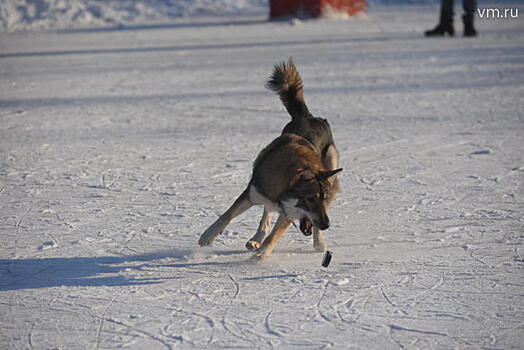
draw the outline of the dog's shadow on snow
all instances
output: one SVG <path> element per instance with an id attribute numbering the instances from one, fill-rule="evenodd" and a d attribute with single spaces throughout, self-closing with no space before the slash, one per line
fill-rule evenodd
<path id="1" fill-rule="evenodd" d="M 205 247 L 207 248 L 180 249 L 176 248 L 144 254 L 121 256 L 32 258 L 28 259 L 0 259 L 0 291 L 25 290 L 65 286 L 74 287 L 100 287 L 135 286 L 157 284 L 183 278 L 174 276 L 169 272 L 166 277 L 165 269 L 186 269 L 197 270 L 203 273 L 211 272 L 212 267 L 225 268 L 252 265 L 260 267 L 253 258 L 253 254 L 245 250 Z M 315 252 L 306 250 L 287 248 L 278 252 L 284 256 L 307 255 Z M 260 277 L 248 278 L 248 280 L 282 277 L 280 274 Z M 286 278 L 295 275 L 282 275 Z M 152 270 L 160 272 L 151 274 Z M 150 277 L 155 274 L 159 277 Z"/>
<path id="2" fill-rule="evenodd" d="M 222 262 L 193 262 L 194 250 L 171 250 L 164 252 L 159 252 L 141 255 L 89 257 L 13 259 L 0 259 L 0 291 L 47 288 L 65 286 L 85 286 L 89 287 L 106 286 L 124 286 L 157 284 L 169 280 L 173 280 L 181 277 L 150 277 L 140 271 L 162 267 L 170 267 L 181 268 L 185 267 L 226 264 Z M 245 253 L 240 251 L 225 251 L 221 252 L 214 252 L 215 255 L 232 255 Z"/>
<path id="3" fill-rule="evenodd" d="M 119 257 L 105 256 L 103 257 L 87 257 L 57 258 L 0 260 L 0 291 L 13 290 L 45 288 L 63 286 L 116 286 L 137 285 L 159 283 L 159 281 L 151 278 L 145 279 L 136 279 L 120 273 L 129 268 L 130 264 L 141 260 L 136 257 Z M 133 264 L 130 268 L 139 268 Z"/>

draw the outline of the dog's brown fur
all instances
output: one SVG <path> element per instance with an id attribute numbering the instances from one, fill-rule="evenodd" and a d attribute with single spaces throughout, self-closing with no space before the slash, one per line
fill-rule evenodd
<path id="1" fill-rule="evenodd" d="M 275 140 L 260 153 L 254 165 L 252 178 L 247 187 L 231 207 L 212 224 L 202 235 L 199 241 L 200 245 L 210 245 L 230 222 L 235 217 L 239 215 L 254 205 L 264 205 L 267 211 L 279 211 L 279 217 L 271 233 L 258 249 L 257 256 L 261 258 L 265 258 L 270 255 L 275 245 L 292 221 L 306 217 L 319 229 L 325 229 L 329 227 L 329 220 L 326 210 L 330 196 L 328 194 L 333 191 L 333 176 L 343 169 L 331 170 L 325 169 L 320 158 L 312 144 L 302 137 L 292 134 L 283 134 Z"/>
<path id="2" fill-rule="evenodd" d="M 254 163 L 253 174 L 248 186 L 229 209 L 214 222 L 200 237 L 199 245 L 210 245 L 230 222 L 234 218 L 254 205 L 264 205 L 264 213 L 256 234 L 247 242 L 246 247 L 250 250 L 257 250 L 257 256 L 263 258 L 269 256 L 275 245 L 293 220 L 300 220 L 300 227 L 304 234 L 310 234 L 312 229 L 315 250 L 326 250 L 322 232 L 329 227 L 327 208 L 333 200 L 339 187 L 336 174 L 343 169 L 338 169 L 338 154 L 328 122 L 324 119 L 315 117 L 311 115 L 304 101 L 302 89 L 303 85 L 299 74 L 292 60 L 274 66 L 273 73 L 267 84 L 268 88 L 276 92 L 292 117 L 291 121 L 285 126 L 281 136 L 276 139 L 261 152 Z M 270 235 L 264 240 L 265 235 L 269 230 L 272 211 L 279 212 L 279 217 Z"/>
<path id="3" fill-rule="evenodd" d="M 309 111 L 304 99 L 303 90 L 303 84 L 299 73 L 292 59 L 290 59 L 286 62 L 282 62 L 274 66 L 271 76 L 267 82 L 266 87 L 278 94 L 283 104 L 293 119 L 284 127 L 282 134 L 289 133 L 301 136 L 308 140 L 315 147 L 316 151 L 320 156 L 323 164 L 326 169 L 334 170 L 338 168 L 339 158 L 329 123 L 323 118 L 314 117 Z M 307 236 L 313 234 L 313 244 L 315 249 L 319 251 L 325 251 L 327 248 L 323 236 L 323 231 L 315 227 L 312 224 L 307 218 L 303 218 L 300 222 L 300 230 Z M 255 236 L 246 243 L 247 250 L 256 250 L 269 230 L 271 218 L 271 213 L 265 210 Z M 339 189 L 339 183 L 335 176 L 333 180 L 333 190 L 329 195 L 328 202 L 331 203 Z"/>

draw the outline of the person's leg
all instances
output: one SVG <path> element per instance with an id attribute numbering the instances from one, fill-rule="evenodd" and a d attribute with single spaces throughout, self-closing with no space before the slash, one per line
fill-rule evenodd
<path id="1" fill-rule="evenodd" d="M 454 12 L 454 1 L 452 0 L 441 0 L 441 6 L 440 19 L 441 23 L 445 21 L 451 21 L 452 23 Z"/>
<path id="2" fill-rule="evenodd" d="M 454 12 L 453 11 L 454 4 L 453 0 L 441 0 L 440 18 L 438 25 L 434 29 L 426 31 L 425 34 L 427 36 L 442 36 L 447 33 L 451 36 L 455 35 L 454 34 L 453 19 Z"/>
<path id="3" fill-rule="evenodd" d="M 474 17 L 476 9 L 476 0 L 463 0 L 463 4 L 464 14 L 462 18 L 463 18 L 464 28 L 464 36 L 471 37 L 471 36 L 475 36 L 477 35 L 477 31 L 475 30 L 473 22 L 474 22 Z"/>
<path id="4" fill-rule="evenodd" d="M 463 0 L 463 7 L 465 15 L 472 16 L 474 16 L 477 6 L 477 4 L 476 0 Z"/>

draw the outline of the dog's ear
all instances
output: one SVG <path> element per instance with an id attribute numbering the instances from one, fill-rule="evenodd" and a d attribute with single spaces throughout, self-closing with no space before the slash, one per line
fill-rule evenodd
<path id="1" fill-rule="evenodd" d="M 344 169 L 340 168 L 339 169 L 331 170 L 326 170 L 320 171 L 318 175 L 317 174 L 316 179 L 320 181 L 324 180 L 329 179 Z"/>
<path id="2" fill-rule="evenodd" d="M 298 171 L 293 178 L 291 182 L 291 186 L 293 187 L 294 186 L 300 182 L 308 181 L 314 179 L 315 177 L 312 171 L 308 169 L 299 169 Z"/>

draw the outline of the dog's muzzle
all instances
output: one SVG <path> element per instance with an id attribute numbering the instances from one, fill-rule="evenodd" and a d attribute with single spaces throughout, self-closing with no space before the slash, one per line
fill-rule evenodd
<path id="1" fill-rule="evenodd" d="M 315 226 L 320 230 L 327 230 L 329 228 L 330 224 L 329 220 L 324 220 L 326 221 L 316 222 L 315 221 Z"/>
<path id="2" fill-rule="evenodd" d="M 302 218 L 300 221 L 300 229 L 302 233 L 306 236 L 310 236 L 312 233 L 313 226 L 317 227 L 320 230 L 326 230 L 329 228 L 330 224 L 329 220 L 318 222 L 320 221 L 315 221 L 314 225 L 308 218 Z"/>

